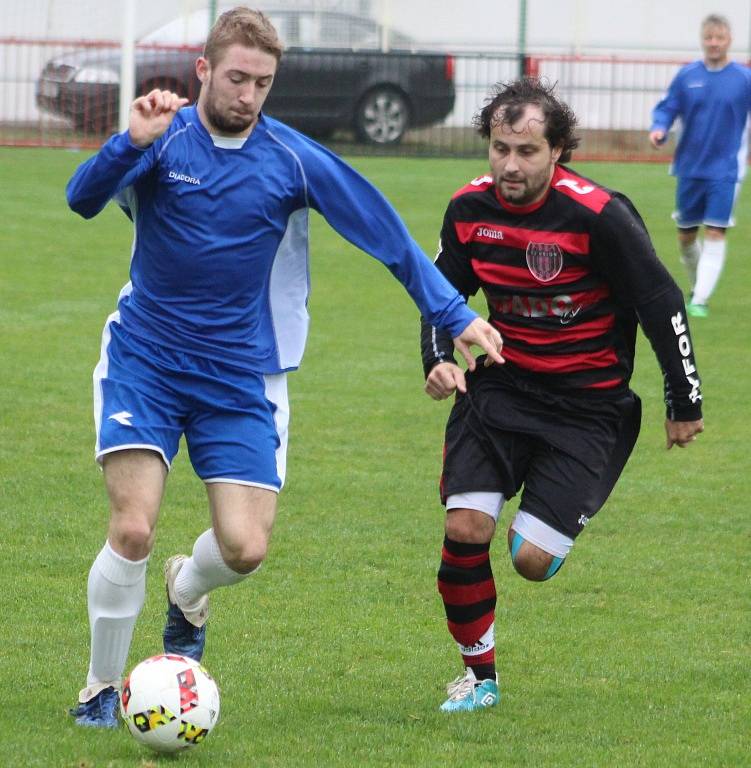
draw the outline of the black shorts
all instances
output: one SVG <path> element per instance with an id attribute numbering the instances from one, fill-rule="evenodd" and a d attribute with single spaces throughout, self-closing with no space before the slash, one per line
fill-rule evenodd
<path id="1" fill-rule="evenodd" d="M 451 494 L 474 492 L 501 492 L 509 500 L 524 486 L 519 507 L 574 540 L 605 502 L 624 468 L 638 436 L 641 418 L 641 401 L 630 389 L 616 395 L 591 394 L 559 395 L 546 392 L 532 382 L 512 373 L 504 374 L 501 367 L 491 370 L 478 368 L 474 374 L 469 374 L 467 395 L 458 395 L 447 424 L 440 491 L 443 504 Z"/>

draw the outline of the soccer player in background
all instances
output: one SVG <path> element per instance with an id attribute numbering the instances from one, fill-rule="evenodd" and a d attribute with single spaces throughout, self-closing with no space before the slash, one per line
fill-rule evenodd
<path id="1" fill-rule="evenodd" d="M 666 447 L 689 445 L 703 429 L 700 385 L 681 291 L 657 257 L 640 216 L 626 196 L 603 187 L 565 167 L 577 145 L 574 114 L 543 81 L 527 78 L 500 86 L 476 119 L 480 134 L 489 140 L 490 174 L 472 180 L 453 195 L 445 215 L 435 264 L 464 296 L 484 292 L 491 323 L 502 333 L 505 364 L 482 365 L 467 374 L 453 360 L 450 336 L 424 318 L 421 340 L 427 394 L 438 400 L 457 395 L 446 428 L 440 495 L 446 507 L 445 532 L 438 581 L 450 632 L 458 646 L 465 669 L 450 685 L 442 711 L 477 711 L 499 702 L 494 635 L 496 588 L 490 564 L 490 546 L 504 502 L 523 488 L 517 514 L 508 526 L 508 545 L 514 568 L 525 579 L 545 582 L 559 572 L 579 533 L 605 503 L 631 452 L 640 429 L 641 401 L 630 388 L 638 323 L 650 340 L 665 378 Z"/>
<path id="2" fill-rule="evenodd" d="M 713 14 L 705 18 L 700 28 L 704 58 L 682 67 L 671 82 L 666 95 L 654 108 L 649 139 L 655 149 L 665 142 L 676 117 L 680 120 L 681 130 L 671 169 L 677 178 L 675 219 L 682 262 L 687 270 L 691 287 L 689 314 L 696 317 L 707 317 L 708 302 L 717 284 L 724 265 L 726 253 L 726 229 L 733 225 L 733 210 L 747 166 L 748 116 L 751 105 L 751 70 L 728 59 L 731 36 L 730 24 L 725 17 Z M 704 225 L 703 244 L 698 239 L 699 228 Z"/>
<path id="3" fill-rule="evenodd" d="M 128 130 L 111 138 L 97 154 L 79 167 L 66 188 L 70 207 L 86 218 L 95 216 L 113 198 L 133 221 L 135 232 L 129 282 L 121 291 L 116 310 L 106 321 L 94 383 L 97 460 L 101 463 L 110 503 L 109 535 L 91 568 L 88 581 L 88 605 L 91 635 L 90 662 L 86 684 L 72 713 L 81 726 L 116 727 L 119 689 L 136 620 L 144 602 L 146 570 L 168 471 L 184 434 L 193 468 L 205 482 L 212 524 L 194 543 L 191 556 L 175 555 L 165 565 L 168 606 L 163 649 L 200 660 L 204 649 L 209 591 L 245 580 L 266 558 L 279 492 L 284 482 L 289 411 L 285 375 L 300 364 L 308 328 L 308 210 L 318 210 L 336 231 L 386 265 L 427 317 L 458 343 L 471 368 L 475 365 L 469 346 L 476 343 L 500 363 L 500 334 L 472 311 L 418 247 L 391 206 L 374 187 L 330 151 L 261 112 L 283 50 L 274 28 L 262 13 L 239 7 L 220 16 L 195 67 L 202 86 L 195 107 L 171 92 L 157 89 L 133 101 Z"/>

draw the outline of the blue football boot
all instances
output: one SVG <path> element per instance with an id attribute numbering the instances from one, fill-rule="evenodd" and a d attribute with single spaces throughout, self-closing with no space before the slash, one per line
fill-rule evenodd
<path id="1" fill-rule="evenodd" d="M 85 727 L 104 728 L 117 728 L 119 724 L 119 694 L 114 687 L 108 686 L 86 701 L 78 703 L 76 707 L 69 710 L 70 714 L 74 717 L 77 725 Z"/>
<path id="2" fill-rule="evenodd" d="M 166 561 L 164 571 L 168 602 L 167 619 L 163 635 L 163 644 L 165 653 L 183 655 L 200 662 L 204 651 L 206 631 L 206 622 L 208 618 L 208 595 L 204 595 L 199 601 L 196 606 L 184 611 L 178 607 L 176 594 L 174 590 L 174 582 L 187 556 L 183 555 L 175 555 Z"/>

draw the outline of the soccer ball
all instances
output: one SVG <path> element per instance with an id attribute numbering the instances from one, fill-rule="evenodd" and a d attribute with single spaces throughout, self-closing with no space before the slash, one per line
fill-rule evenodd
<path id="1" fill-rule="evenodd" d="M 203 742 L 218 720 L 220 704 L 219 693 L 215 681 L 197 661 L 180 655 L 166 654 L 151 657 L 139 663 L 125 680 L 121 698 L 121 712 L 131 733 L 138 742 L 160 752 L 172 752 L 191 747 Z"/>

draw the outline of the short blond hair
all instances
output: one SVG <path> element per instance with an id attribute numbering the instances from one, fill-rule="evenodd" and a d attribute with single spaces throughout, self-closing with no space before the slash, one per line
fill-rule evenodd
<path id="1" fill-rule="evenodd" d="M 731 28 L 729 20 L 725 16 L 718 14 L 709 14 L 702 22 L 701 27 L 702 31 L 709 26 L 715 26 L 724 27 L 730 34 Z"/>
<path id="2" fill-rule="evenodd" d="M 252 48 L 257 48 L 272 55 L 279 61 L 283 51 L 283 46 L 273 25 L 266 15 L 260 11 L 240 6 L 225 12 L 219 16 L 211 30 L 205 44 L 203 54 L 211 66 L 216 66 L 230 46 L 237 44 Z"/>

